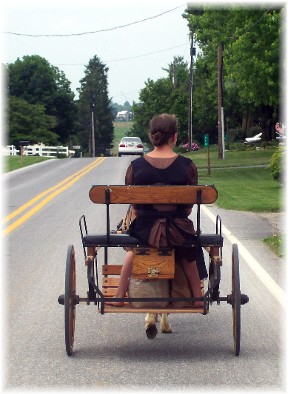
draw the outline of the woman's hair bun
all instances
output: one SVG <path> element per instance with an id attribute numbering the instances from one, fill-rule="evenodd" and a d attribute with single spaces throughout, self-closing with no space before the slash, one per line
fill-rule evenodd
<path id="1" fill-rule="evenodd" d="M 168 142 L 169 138 L 173 135 L 178 132 L 178 122 L 176 116 L 167 114 L 162 114 L 156 116 L 151 119 L 149 127 L 149 137 L 151 141 L 154 146 L 159 146 L 164 144 Z"/>

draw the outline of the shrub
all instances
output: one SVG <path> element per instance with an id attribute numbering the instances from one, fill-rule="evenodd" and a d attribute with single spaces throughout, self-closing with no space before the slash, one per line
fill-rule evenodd
<path id="1" fill-rule="evenodd" d="M 272 155 L 270 163 L 270 168 L 272 175 L 272 177 L 276 180 L 281 182 L 284 178 L 283 175 L 284 170 L 283 167 L 283 163 L 285 150 L 283 146 L 279 146 L 277 149 L 277 151 Z"/>
<path id="2" fill-rule="evenodd" d="M 231 129 L 230 128 L 228 133 L 229 135 L 229 142 L 238 142 L 245 139 L 245 131 L 241 128 L 237 127 L 239 128 Z"/>
<path id="3" fill-rule="evenodd" d="M 248 144 L 242 143 L 244 142 L 240 143 L 234 142 L 236 143 L 229 144 L 229 151 L 244 151 L 253 150 L 256 148 L 253 146 Z"/>
<path id="4" fill-rule="evenodd" d="M 64 154 L 62 153 L 57 153 L 56 157 L 59 159 L 64 159 L 68 157 Z"/>

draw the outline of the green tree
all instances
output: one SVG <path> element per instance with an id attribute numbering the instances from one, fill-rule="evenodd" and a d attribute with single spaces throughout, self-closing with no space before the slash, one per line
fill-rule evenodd
<path id="1" fill-rule="evenodd" d="M 30 104 L 24 99 L 11 96 L 9 99 L 8 107 L 9 109 L 8 113 L 9 129 L 8 142 L 12 145 L 19 146 L 19 141 L 24 140 L 28 140 L 31 144 L 40 143 L 55 145 L 59 143 L 57 134 L 52 130 L 55 126 L 56 120 L 54 117 L 45 114 L 45 109 L 44 105 L 38 104 Z"/>
<path id="2" fill-rule="evenodd" d="M 31 104 L 40 104 L 44 105 L 47 112 L 47 114 L 55 114 L 55 107 L 53 98 L 57 91 L 57 87 L 55 77 L 55 73 L 53 67 L 49 64 L 47 60 L 37 55 L 31 56 L 24 56 L 22 60 L 18 58 L 15 62 L 8 65 L 8 88 L 9 96 L 13 96 L 24 99 L 26 101 Z"/>
<path id="3" fill-rule="evenodd" d="M 173 85 L 173 88 L 187 91 L 189 88 L 189 72 L 188 63 L 183 60 L 183 57 L 178 56 L 174 56 L 173 62 L 168 65 L 168 68 L 163 68 L 163 70 L 167 71 L 169 79 Z"/>
<path id="4" fill-rule="evenodd" d="M 76 135 L 78 122 L 77 124 L 78 115 L 77 108 L 76 104 L 74 100 L 75 96 L 71 89 L 71 83 L 67 79 L 64 73 L 57 68 L 53 67 L 55 72 L 57 89 L 53 100 L 55 108 L 54 115 L 56 117 L 57 121 L 54 131 L 59 135 L 59 139 L 61 143 L 66 144 L 73 145 L 73 143 L 78 144 Z"/>
<path id="5" fill-rule="evenodd" d="M 85 70 L 85 77 L 80 81 L 81 87 L 78 89 L 79 93 L 79 100 L 78 104 L 80 120 L 80 125 L 81 129 L 80 133 L 80 137 L 83 148 L 91 154 L 92 152 L 92 113 L 93 113 L 95 136 L 95 142 L 96 152 L 100 151 L 104 153 L 106 149 L 110 149 L 113 139 L 114 134 L 113 119 L 114 118 L 111 101 L 108 97 L 108 82 L 107 75 L 109 69 L 100 60 L 96 55 L 89 62 Z"/>
<path id="6" fill-rule="evenodd" d="M 123 105 L 123 110 L 130 111 L 132 110 L 132 108 L 131 104 L 127 101 L 125 101 Z"/>
<path id="7" fill-rule="evenodd" d="M 116 103 L 116 102 L 112 104 L 112 111 L 114 115 L 115 118 L 117 114 L 117 113 L 123 111 L 127 111 L 131 112 L 132 110 L 132 105 L 127 101 L 125 101 L 123 105 Z"/>
<path id="8" fill-rule="evenodd" d="M 172 63 L 168 65 L 168 68 L 162 68 L 168 73 L 168 77 L 159 79 L 156 81 L 149 79 L 145 82 L 145 86 L 140 92 L 139 96 L 140 102 L 133 105 L 134 117 L 134 124 L 129 134 L 139 136 L 143 141 L 148 142 L 147 132 L 150 119 L 154 116 L 161 113 L 169 113 L 174 114 L 177 116 L 179 123 L 179 141 L 183 142 L 187 141 L 188 112 L 189 102 L 189 72 L 187 63 L 183 61 L 183 57 L 175 57 Z"/>
<path id="9" fill-rule="evenodd" d="M 226 65 L 227 95 L 237 95 L 239 105 L 241 108 L 245 118 L 257 119 L 264 132 L 264 138 L 271 139 L 274 135 L 274 125 L 279 115 L 280 85 L 279 87 L 280 71 L 280 38 L 281 34 L 280 17 L 281 15 L 280 10 L 270 10 L 261 9 L 252 11 L 234 10 L 234 19 L 241 27 L 237 29 L 231 43 L 227 57 Z M 251 124 L 244 123 L 243 127 L 253 126 L 253 120 Z M 232 86 L 232 92 L 228 91 Z M 245 11 L 245 19 L 243 16 Z M 242 26 L 240 24 L 242 20 Z"/>
<path id="10" fill-rule="evenodd" d="M 276 119 L 279 112 L 279 77 L 280 25 L 281 9 L 255 8 L 233 6 L 225 8 L 216 8 L 206 6 L 202 8 L 189 8 L 184 15 L 200 49 L 200 56 L 196 61 L 194 96 L 201 101 L 204 91 L 208 103 L 214 119 L 210 118 L 212 130 L 217 124 L 217 48 L 220 44 L 224 45 L 223 57 L 224 61 L 224 104 L 225 116 L 229 117 L 230 123 L 235 127 L 240 126 L 246 131 L 252 126 L 260 121 L 263 130 L 268 127 L 270 132 L 266 133 L 266 138 L 270 138 L 273 124 L 272 119 Z M 200 107 L 196 105 L 194 113 L 196 126 L 207 123 L 207 119 Z"/>
<path id="11" fill-rule="evenodd" d="M 193 109 L 193 119 L 192 138 L 194 142 L 195 138 L 201 145 L 203 143 L 204 134 L 208 133 L 210 137 L 210 143 L 214 145 L 217 141 L 217 79 L 215 63 L 211 63 L 206 57 L 199 55 L 197 58 L 196 66 L 194 71 L 193 84 L 193 93 L 192 97 Z M 214 78 L 210 77 L 214 74 Z"/>
<path id="12" fill-rule="evenodd" d="M 14 63 L 8 64 L 7 68 L 8 74 L 8 96 L 20 98 L 31 104 L 38 104 L 44 106 L 45 114 L 54 117 L 56 121 L 53 128 L 53 132 L 59 135 L 59 140 L 63 143 L 69 142 L 71 135 L 75 134 L 74 127 L 77 114 L 74 99 L 74 94 L 70 88 L 70 83 L 59 69 L 49 64 L 47 60 L 37 55 L 31 56 L 24 56 L 22 60 L 18 58 Z"/>
<path id="13" fill-rule="evenodd" d="M 172 91 L 172 86 L 171 81 L 167 78 L 161 78 L 154 82 L 153 80 L 149 79 L 145 82 L 145 87 L 140 91 L 139 98 L 140 102 L 133 105 L 134 117 L 134 123 L 129 135 L 134 135 L 138 136 L 145 142 L 149 142 L 147 134 L 150 119 L 157 114 L 161 113 L 165 113 L 169 112 L 169 97 Z"/>

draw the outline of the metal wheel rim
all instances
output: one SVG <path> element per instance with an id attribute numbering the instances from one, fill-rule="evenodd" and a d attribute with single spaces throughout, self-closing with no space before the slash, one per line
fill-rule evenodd
<path id="1" fill-rule="evenodd" d="M 240 347 L 241 325 L 241 300 L 240 281 L 239 266 L 238 247 L 235 243 L 232 248 L 232 309 L 233 325 L 233 329 L 234 351 L 236 356 L 239 356 L 240 352 Z"/>
<path id="2" fill-rule="evenodd" d="M 67 253 L 66 269 L 65 284 L 65 337 L 66 351 L 69 356 L 72 356 L 73 349 L 75 329 L 76 307 L 74 302 L 76 293 L 76 281 L 75 258 L 74 247 L 69 245 Z"/>

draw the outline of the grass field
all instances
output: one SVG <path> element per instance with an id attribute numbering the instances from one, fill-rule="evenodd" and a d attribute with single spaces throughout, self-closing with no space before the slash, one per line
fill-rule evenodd
<path id="1" fill-rule="evenodd" d="M 213 146 L 210 153 L 211 174 L 208 177 L 208 168 L 207 149 L 187 154 L 195 163 L 198 168 L 199 180 L 199 184 L 214 184 L 218 191 L 218 195 L 217 206 L 225 209 L 249 211 L 254 212 L 276 212 L 284 210 L 283 192 L 283 188 L 278 182 L 273 179 L 268 165 L 275 150 L 273 149 L 225 152 L 225 159 L 219 161 L 217 147 Z M 284 235 L 277 234 L 267 238 L 263 242 L 275 253 L 280 257 L 284 254 Z M 253 167 L 253 166 L 265 165 L 265 167 Z"/>
<path id="2" fill-rule="evenodd" d="M 5 156 L 2 162 L 4 172 L 6 172 L 14 170 L 44 161 L 51 159 L 49 158 L 42 157 L 36 156 Z"/>
<path id="3" fill-rule="evenodd" d="M 210 154 L 210 174 L 208 177 L 208 166 L 207 149 L 202 149 L 198 151 L 184 154 L 193 160 L 198 169 L 200 184 L 214 184 L 219 192 L 219 196 L 217 202 L 217 206 L 227 209 L 232 209 L 259 212 L 275 212 L 283 210 L 282 203 L 282 188 L 279 182 L 275 181 L 272 177 L 270 170 L 268 166 L 275 149 L 269 149 L 225 152 L 225 159 L 219 161 L 217 146 L 212 146 Z M 256 166 L 266 166 L 264 167 L 254 167 Z"/>
<path id="4" fill-rule="evenodd" d="M 117 155 L 117 148 L 120 141 L 123 137 L 127 135 L 127 133 L 131 128 L 133 126 L 133 122 L 114 122 L 114 130 L 113 149 L 113 155 Z"/>
<path id="5" fill-rule="evenodd" d="M 218 149 L 217 145 L 210 146 L 210 164 L 211 168 L 218 168 L 242 166 L 247 166 L 264 165 L 268 164 L 276 148 L 263 149 L 259 150 L 235 151 L 231 151 L 225 152 L 225 157 L 222 161 L 218 159 Z M 195 163 L 198 168 L 208 168 L 208 155 L 207 148 L 202 148 L 201 150 L 184 154 L 186 156 L 192 159 Z"/>
<path id="6" fill-rule="evenodd" d="M 282 203 L 282 188 L 280 184 L 272 178 L 269 168 L 224 168 L 222 169 L 214 169 L 211 176 L 208 177 L 206 172 L 199 170 L 199 184 L 214 184 L 218 191 L 219 195 L 217 204 L 220 208 L 257 212 L 277 212 L 283 210 Z"/>

